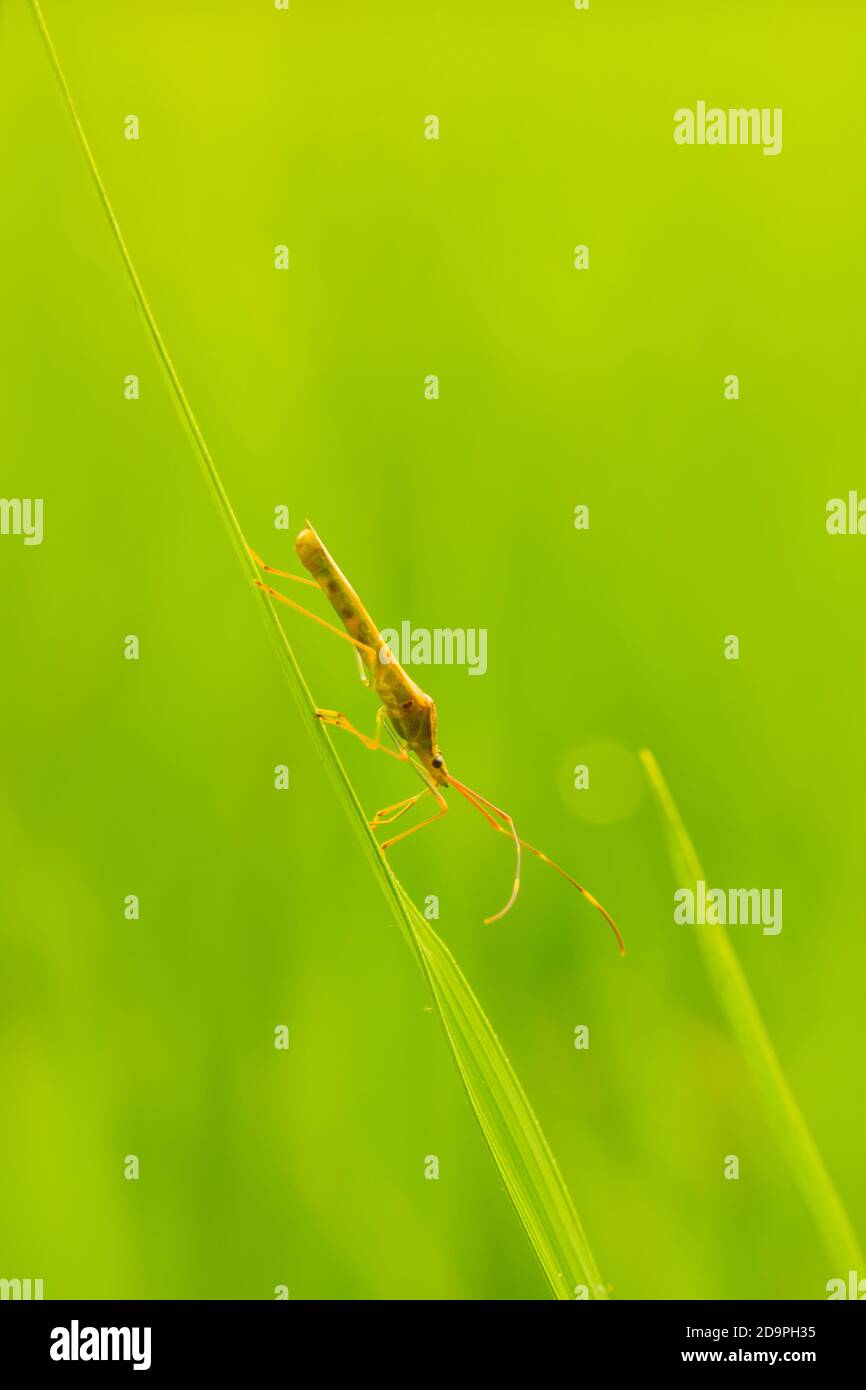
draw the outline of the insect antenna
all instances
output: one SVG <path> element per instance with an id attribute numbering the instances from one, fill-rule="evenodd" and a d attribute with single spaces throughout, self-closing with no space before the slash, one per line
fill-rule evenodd
<path id="1" fill-rule="evenodd" d="M 518 835 L 511 816 L 454 778 L 448 773 L 447 784 L 452 786 L 482 813 L 494 829 L 513 838 L 516 852 L 516 869 L 514 882 L 509 900 L 500 911 L 484 920 L 486 926 L 499 920 L 509 912 L 517 897 L 520 885 L 521 847 L 523 843 Z M 507 830 L 496 822 L 484 807 L 488 807 L 507 822 L 509 829 Z"/>
<path id="2" fill-rule="evenodd" d="M 584 898 L 601 914 L 615 935 L 621 955 L 625 956 L 625 945 L 619 929 L 611 916 L 598 900 L 582 885 L 539 849 L 518 837 L 512 817 L 479 794 L 458 781 L 449 773 L 447 782 L 476 807 L 495 830 L 514 839 L 517 845 L 518 861 L 517 875 L 511 897 L 505 907 L 493 917 L 485 919 L 485 923 L 489 924 L 502 918 L 512 907 L 519 889 L 520 847 L 525 848 L 554 870 L 579 891 Z M 507 822 L 508 829 L 496 821 L 490 811 L 494 812 Z"/>

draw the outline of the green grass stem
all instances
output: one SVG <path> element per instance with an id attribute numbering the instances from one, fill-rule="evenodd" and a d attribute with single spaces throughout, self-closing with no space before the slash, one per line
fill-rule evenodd
<path id="1" fill-rule="evenodd" d="M 476 996 L 447 947 L 412 902 L 380 850 L 355 791 L 323 723 L 315 718 L 316 705 L 270 597 L 251 585 L 258 576 L 242 530 L 146 296 L 80 120 L 38 0 L 30 3 L 96 188 L 168 383 L 250 586 L 260 602 L 292 694 L 360 840 L 378 882 L 424 974 L 457 1069 L 502 1180 L 556 1299 L 574 1299 L 577 1285 L 586 1285 L 591 1298 L 607 1299 L 607 1293 L 564 1182 L 527 1097 Z"/>

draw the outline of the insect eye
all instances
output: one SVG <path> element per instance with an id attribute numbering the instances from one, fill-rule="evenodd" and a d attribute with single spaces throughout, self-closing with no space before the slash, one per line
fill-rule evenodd
<path id="1" fill-rule="evenodd" d="M 432 758 L 432 766 L 438 769 L 443 766 L 444 760 L 440 753 Z"/>

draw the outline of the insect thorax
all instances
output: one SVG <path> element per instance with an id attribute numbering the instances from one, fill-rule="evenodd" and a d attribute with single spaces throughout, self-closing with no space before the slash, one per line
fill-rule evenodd
<path id="1" fill-rule="evenodd" d="M 431 750 L 435 729 L 435 717 L 433 701 L 408 676 L 398 663 L 394 662 L 383 667 L 374 677 L 375 687 L 391 723 L 399 737 L 412 746 L 420 750 Z"/>

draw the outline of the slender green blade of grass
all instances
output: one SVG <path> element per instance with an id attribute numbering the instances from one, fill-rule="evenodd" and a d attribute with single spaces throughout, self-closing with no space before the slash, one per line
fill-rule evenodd
<path id="1" fill-rule="evenodd" d="M 608 1293 L 546 1139 L 516 1075 L 487 1017 L 447 946 L 408 899 L 401 885 L 397 887 L 422 958 L 443 1026 L 471 1102 L 504 1183 L 557 1298 L 574 1299 L 578 1285 L 584 1285 L 590 1298 L 608 1299 Z"/>
<path id="2" fill-rule="evenodd" d="M 591 1298 L 606 1299 L 608 1295 L 555 1160 L 519 1081 L 475 995 L 449 950 L 411 901 L 378 846 L 358 798 L 323 723 L 315 717 L 316 705 L 270 597 L 256 588 L 289 686 L 369 859 L 381 887 L 425 977 L 460 1076 L 505 1187 L 556 1298 L 573 1299 L 577 1285 L 585 1285 Z M 31 7 L 140 308 L 168 383 L 245 573 L 252 582 L 258 575 L 241 527 L 148 302 L 82 126 L 38 0 L 31 0 Z"/>
<path id="3" fill-rule="evenodd" d="M 864 1269 L 863 1253 L 848 1216 L 804 1118 L 792 1094 L 750 988 L 725 928 L 720 925 L 696 925 L 694 929 L 702 948 L 712 983 L 763 1099 L 768 1120 L 806 1204 L 818 1228 L 833 1265 L 833 1274 L 842 1277 L 849 1269 Z M 707 879 L 676 805 L 652 752 L 645 749 L 639 755 L 665 820 L 671 858 L 678 883 L 684 887 Z"/>

